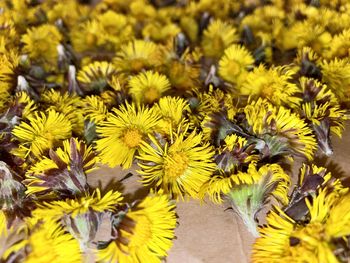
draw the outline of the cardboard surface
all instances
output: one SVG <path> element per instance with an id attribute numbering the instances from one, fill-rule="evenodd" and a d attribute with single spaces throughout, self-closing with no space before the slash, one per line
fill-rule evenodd
<path id="1" fill-rule="evenodd" d="M 232 210 L 224 210 L 228 207 L 224 205 L 219 206 L 209 202 L 202 204 L 198 201 L 194 200 L 183 202 L 178 202 L 177 207 L 177 213 L 179 217 L 179 225 L 176 230 L 176 234 L 177 238 L 174 242 L 173 248 L 169 252 L 169 256 L 166 261 L 168 263 L 225 263 L 229 262 L 242 263 L 249 262 L 250 249 L 254 240 L 241 221 Z M 115 183 L 129 173 L 135 171 L 136 165 L 133 169 L 127 170 L 104 168 L 100 169 L 89 175 L 89 183 L 94 186 L 122 189 L 130 199 L 135 195 L 141 197 L 147 194 L 148 190 L 141 187 L 136 174 L 126 179 L 121 183 Z M 333 138 L 334 154 L 331 158 L 325 158 L 319 155 L 316 159 L 316 164 L 328 167 L 336 177 L 343 177 L 350 176 L 350 125 L 348 123 L 342 139 L 337 138 Z M 301 163 L 296 163 L 293 172 L 297 171 Z M 102 233 L 103 236 L 108 233 Z"/>

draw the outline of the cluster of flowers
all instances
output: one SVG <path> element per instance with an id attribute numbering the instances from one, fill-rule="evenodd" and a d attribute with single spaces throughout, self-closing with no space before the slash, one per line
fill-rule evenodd
<path id="1" fill-rule="evenodd" d="M 2 0 L 0 7 L 0 262 L 79 262 L 92 253 L 98 262 L 161 262 L 172 244 L 176 225 L 175 200 L 192 198 L 230 204 L 257 238 L 252 253 L 252 262 L 348 262 L 350 255 L 350 194 L 347 187 L 324 168 L 311 164 L 316 154 L 332 155 L 331 134 L 341 136 L 350 106 L 350 4 L 346 0 L 314 1 L 291 0 L 251 1 L 203 0 L 104 0 L 94 4 L 69 0 Z M 135 163 L 141 183 L 151 191 L 143 200 L 128 200 L 121 192 L 91 187 L 88 182 L 89 173 L 102 166 L 130 168 Z M 303 161 L 298 183 L 292 187 L 290 169 L 297 157 Z M 268 203 L 266 223 L 259 225 L 258 214 Z M 101 238 L 98 234 L 103 226 L 110 235 Z"/>

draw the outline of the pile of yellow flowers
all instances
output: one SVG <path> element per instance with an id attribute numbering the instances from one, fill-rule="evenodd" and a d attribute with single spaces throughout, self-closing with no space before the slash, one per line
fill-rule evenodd
<path id="1" fill-rule="evenodd" d="M 0 262 L 81 262 L 92 255 L 97 262 L 142 263 L 162 262 L 171 247 L 177 222 L 176 200 L 190 198 L 227 204 L 238 213 L 251 233 L 257 238 L 252 250 L 252 262 L 350 262 L 350 192 L 340 179 L 336 179 L 327 169 L 312 164 L 316 155 L 332 155 L 331 135 L 341 136 L 350 110 L 350 2 L 346 0 L 236 0 L 104 0 L 95 2 L 66 0 L 1 0 L 0 8 Z M 115 189 L 109 190 L 89 186 L 87 179 L 91 172 L 103 166 L 129 168 L 134 164 L 138 167 L 135 174 L 150 193 L 143 199 L 131 200 Z M 296 159 L 303 161 L 297 184 L 292 184 L 290 168 Z M 261 224 L 257 218 L 263 208 L 267 211 L 266 222 Z M 102 237 L 97 234 L 103 226 L 109 234 Z"/>

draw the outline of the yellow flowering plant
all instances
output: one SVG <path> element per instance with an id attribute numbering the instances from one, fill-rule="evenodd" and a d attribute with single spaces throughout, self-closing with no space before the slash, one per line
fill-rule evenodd
<path id="1" fill-rule="evenodd" d="M 177 222 L 176 201 L 193 198 L 204 202 L 214 202 L 232 208 L 256 239 L 252 252 L 252 262 L 348 262 L 350 258 L 349 239 L 349 190 L 325 168 L 316 166 L 316 158 L 333 155 L 332 134 L 341 137 L 350 115 L 350 5 L 346 0 L 318 1 L 243 1 L 208 0 L 188 1 L 142 0 L 59 1 L 3 0 L 0 6 L 0 262 L 84 262 L 92 254 L 96 262 L 143 263 L 163 262 L 171 248 Z M 109 189 L 89 183 L 100 179 L 92 172 L 104 166 L 110 168 L 132 169 L 131 176 L 138 177 L 145 193 L 142 197 L 125 195 L 111 184 Z M 292 172 L 297 160 L 303 162 L 298 182 L 294 183 Z"/>

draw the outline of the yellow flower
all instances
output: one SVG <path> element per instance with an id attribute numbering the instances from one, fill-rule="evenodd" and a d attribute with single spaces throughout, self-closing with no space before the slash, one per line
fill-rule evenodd
<path id="1" fill-rule="evenodd" d="M 223 202 L 223 195 L 229 193 L 233 186 L 233 184 L 232 180 L 230 176 L 227 176 L 223 173 L 218 173 L 210 177 L 210 179 L 203 184 L 200 190 L 200 198 L 203 199 L 207 195 L 208 195 L 210 200 L 215 203 L 219 204 Z"/>
<path id="2" fill-rule="evenodd" d="M 301 77 L 299 80 L 299 86 L 298 84 L 299 92 L 302 92 L 303 100 L 307 102 L 312 101 L 313 101 L 318 104 L 325 104 L 328 102 L 331 106 L 339 105 L 339 102 L 333 91 L 324 84 L 317 80 L 312 78 Z"/>
<path id="3" fill-rule="evenodd" d="M 42 101 L 45 105 L 47 111 L 53 110 L 64 115 L 72 124 L 72 128 L 75 132 L 79 134 L 83 129 L 84 125 L 82 113 L 80 109 L 80 99 L 78 96 L 67 93 L 67 92 L 63 93 L 50 89 L 52 90 L 47 90 L 42 92 L 40 96 Z"/>
<path id="4" fill-rule="evenodd" d="M 121 68 L 123 72 L 128 72 L 135 73 L 139 72 L 143 69 L 150 69 L 159 65 L 161 61 L 161 54 L 159 48 L 155 43 L 148 41 L 139 40 L 135 40 L 121 46 L 121 50 L 118 52 L 114 61 L 118 68 Z"/>
<path id="5" fill-rule="evenodd" d="M 27 119 L 30 117 L 32 117 L 37 110 L 38 107 L 37 106 L 35 102 L 30 97 L 26 92 L 23 91 L 21 92 L 16 93 L 15 98 L 15 103 L 22 106 L 22 107 L 24 106 L 23 110 L 22 111 L 22 117 L 23 119 Z"/>
<path id="6" fill-rule="evenodd" d="M 253 12 L 243 17 L 243 18 L 240 24 L 242 28 L 247 26 L 252 29 L 254 35 L 260 32 L 265 32 L 269 34 L 273 33 L 276 28 L 278 21 L 282 21 L 286 18 L 286 14 L 283 8 L 276 5 L 265 5 L 260 7 L 253 10 Z M 278 39 L 280 38 L 276 37 L 278 41 Z"/>
<path id="7" fill-rule="evenodd" d="M 262 209 L 271 196 L 281 204 L 285 205 L 288 201 L 288 192 L 291 181 L 290 178 L 278 164 L 267 164 L 257 169 L 256 164 L 250 164 L 246 173 L 242 172 L 238 172 L 237 174 L 232 174 L 230 178 L 235 186 L 227 193 L 224 193 L 231 202 L 232 204 L 232 208 L 238 212 L 249 231 L 255 236 L 258 236 L 256 218 L 257 213 Z M 213 189 L 216 195 L 223 190 L 228 190 L 224 188 L 220 189 Z"/>
<path id="8" fill-rule="evenodd" d="M 131 39 L 132 39 L 133 35 L 132 21 L 129 17 L 124 15 L 120 13 L 117 13 L 111 10 L 108 10 L 104 13 L 96 15 L 96 19 L 100 24 L 104 30 L 98 35 L 98 42 L 105 43 L 110 42 L 114 44 L 119 48 L 121 44 L 122 44 Z M 104 45 L 108 48 L 108 46 Z"/>
<path id="9" fill-rule="evenodd" d="M 29 54 L 29 57 L 35 61 L 44 65 L 48 69 L 54 69 L 57 64 L 58 60 L 57 46 L 61 43 L 62 37 L 59 31 L 54 25 L 45 24 L 38 27 L 33 27 L 28 29 L 25 35 L 23 35 L 21 40 L 24 44 L 23 51 Z"/>
<path id="10" fill-rule="evenodd" d="M 158 113 L 161 118 L 158 125 L 160 131 L 166 134 L 171 134 L 172 132 L 177 130 L 179 126 L 187 121 L 185 115 L 189 110 L 189 106 L 187 102 L 183 99 L 178 97 L 171 97 L 167 96 L 162 98 L 153 106 Z"/>
<path id="11" fill-rule="evenodd" d="M 84 108 L 83 114 L 85 119 L 88 119 L 96 123 L 100 123 L 102 121 L 106 119 L 108 111 L 106 106 L 102 100 L 98 96 L 92 95 L 91 96 L 87 96 L 83 99 L 82 104 Z"/>
<path id="12" fill-rule="evenodd" d="M 102 92 L 101 91 L 100 97 L 105 105 L 110 108 L 113 106 L 118 105 L 122 99 L 124 99 L 128 96 L 122 96 L 125 95 L 120 93 L 113 91 L 115 90 L 106 90 Z"/>
<path id="13" fill-rule="evenodd" d="M 71 38 L 74 49 L 79 52 L 96 52 L 96 56 L 102 56 L 104 55 L 111 56 L 110 52 L 114 52 L 124 43 L 130 40 L 134 35 L 131 21 L 128 17 L 122 14 L 119 14 L 111 10 L 109 10 L 104 13 L 99 13 L 89 21 L 78 24 L 71 29 Z"/>
<path id="14" fill-rule="evenodd" d="M 340 59 L 336 58 L 330 61 L 323 61 L 320 65 L 322 72 L 322 81 L 327 84 L 330 89 L 336 94 L 340 102 L 350 102 L 350 64 L 348 59 Z"/>
<path id="15" fill-rule="evenodd" d="M 309 61 L 315 64 L 319 61 L 320 58 L 315 52 L 312 48 L 308 47 L 303 47 L 299 49 L 298 50 L 295 60 L 296 64 L 300 64 L 304 61 L 303 60 Z"/>
<path id="16" fill-rule="evenodd" d="M 254 100 L 260 97 L 268 100 L 272 103 L 276 105 L 283 105 L 288 106 L 299 103 L 300 99 L 294 96 L 298 89 L 296 85 L 291 82 L 293 76 L 296 72 L 295 70 L 287 67 L 276 67 L 267 69 L 261 65 L 247 74 L 245 79 L 240 87 L 240 94 L 251 96 Z"/>
<path id="17" fill-rule="evenodd" d="M 95 192 L 91 196 L 82 197 L 79 199 L 66 199 L 65 201 L 61 201 L 43 202 L 43 205 L 40 205 L 38 209 L 33 212 L 34 217 L 44 218 L 48 218 L 56 220 L 64 215 L 68 215 L 74 218 L 80 214 L 84 214 L 92 210 L 97 212 L 110 211 L 115 211 L 117 205 L 120 205 L 123 198 L 121 193 L 117 191 L 110 191 L 101 197 L 101 191 L 97 188 Z"/>
<path id="18" fill-rule="evenodd" d="M 163 258 L 167 256 L 167 251 L 172 247 L 172 239 L 175 237 L 174 232 L 176 225 L 175 205 L 169 201 L 166 195 L 150 195 L 130 209 L 125 215 L 120 218 L 121 223 L 116 226 L 115 240 L 109 243 L 107 247 L 97 251 L 98 259 L 102 262 L 138 263 L 148 262 L 151 263 L 160 263 Z"/>
<path id="19" fill-rule="evenodd" d="M 16 77 L 17 79 L 16 73 L 15 71 L 19 64 L 19 57 L 16 53 L 10 52 L 4 54 L 0 54 L 0 65 L 1 63 L 0 72 L 0 110 L 1 112 L 6 105 L 7 105 L 10 98 L 10 94 L 13 87 L 13 83 L 17 82 Z"/>
<path id="20" fill-rule="evenodd" d="M 63 223 L 68 230 L 80 243 L 81 248 L 84 252 L 88 248 L 89 244 L 94 238 L 100 226 L 104 212 L 115 212 L 122 203 L 123 198 L 120 192 L 116 191 L 110 191 L 102 196 L 98 188 L 94 193 L 80 198 L 70 199 L 63 201 L 42 202 L 44 203 L 37 205 L 40 207 L 33 211 L 32 216 L 35 218 L 46 220 L 51 220 Z"/>
<path id="21" fill-rule="evenodd" d="M 294 64 L 296 64 L 300 69 L 299 68 L 299 73 L 301 76 L 305 76 L 310 77 L 317 79 L 321 79 L 322 76 L 320 67 L 318 65 L 320 58 L 310 47 L 303 47 L 298 50 L 298 51 L 296 56 L 294 60 Z"/>
<path id="22" fill-rule="evenodd" d="M 30 154 L 37 158 L 41 156 L 48 150 L 56 145 L 61 140 L 71 137 L 72 126 L 70 121 L 62 114 L 58 113 L 52 109 L 46 113 L 40 112 L 35 112 L 34 116 L 28 118 L 28 122 L 23 121 L 18 125 L 14 127 L 12 133 L 15 137 L 20 143 L 19 148 L 14 150 L 13 153 L 19 157 L 26 158 Z"/>
<path id="23" fill-rule="evenodd" d="M 125 169 L 130 167 L 133 161 L 135 154 L 139 148 L 144 138 L 155 129 L 159 122 L 159 117 L 157 113 L 152 109 L 136 106 L 133 104 L 126 104 L 126 106 L 122 106 L 118 109 L 113 109 L 114 113 L 110 114 L 105 121 L 101 122 L 97 128 L 97 132 L 101 138 L 96 141 L 96 148 L 100 153 L 99 155 L 102 162 L 107 164 L 112 167 L 119 165 L 122 165 Z"/>
<path id="24" fill-rule="evenodd" d="M 170 143 L 166 142 L 163 144 L 157 141 L 153 136 L 149 136 L 151 141 L 150 143 L 144 142 L 141 145 L 141 150 L 137 159 L 139 160 L 138 165 L 142 169 L 138 171 L 142 178 L 143 185 L 150 185 L 152 188 L 161 189 L 177 198 L 188 195 L 197 199 L 199 190 L 203 183 L 209 179 L 215 168 L 213 161 L 213 157 L 214 153 L 209 144 L 202 144 L 202 136 L 194 131 L 185 137 L 186 129 L 179 134 L 172 134 Z"/>
<path id="25" fill-rule="evenodd" d="M 58 19 L 62 19 L 65 25 L 66 25 L 71 28 L 72 27 L 77 23 L 87 17 L 89 10 L 88 6 L 82 5 L 77 2 L 66 0 L 62 0 L 62 1 L 54 3 L 55 2 L 44 2 L 42 3 L 43 7 L 47 13 L 47 17 L 50 22 L 51 23 L 55 23 Z"/>
<path id="26" fill-rule="evenodd" d="M 84 142 L 75 138 L 70 138 L 72 139 L 62 141 L 63 147 L 56 148 L 55 152 L 60 159 L 66 164 L 68 165 L 73 161 L 74 150 L 72 153 L 72 148 L 76 148 L 77 151 L 82 154 L 82 160 L 84 164 L 82 168 L 83 168 L 86 173 L 90 173 L 91 171 L 95 170 L 98 159 L 95 154 L 91 146 L 87 146 Z M 33 173 L 40 173 L 53 168 L 59 168 L 55 162 L 51 159 L 45 156 L 44 157 L 28 169 L 28 174 Z"/>
<path id="27" fill-rule="evenodd" d="M 201 45 L 206 56 L 218 58 L 221 57 L 224 52 L 224 50 L 234 43 L 238 42 L 239 38 L 237 31 L 234 26 L 228 23 L 221 20 L 215 20 L 209 24 L 208 28 L 204 32 L 203 37 Z"/>
<path id="28" fill-rule="evenodd" d="M 259 158 L 259 156 L 253 152 L 256 144 L 249 142 L 246 138 L 233 134 L 232 134 L 225 137 L 221 147 L 217 148 L 218 153 L 215 158 L 218 168 L 223 172 L 228 173 L 232 173 L 242 169 L 242 167 L 253 161 L 257 161 Z"/>
<path id="29" fill-rule="evenodd" d="M 253 248 L 252 258 L 252 262 L 257 263 L 261 263 L 269 261 L 273 263 L 293 261 L 297 262 L 303 262 L 302 259 L 311 254 L 306 251 L 302 250 L 297 250 L 298 254 L 294 253 L 295 254 L 295 258 L 292 258 L 290 254 L 294 254 L 292 250 L 296 249 L 290 246 L 290 237 L 294 229 L 295 221 L 289 217 L 278 208 L 276 208 L 276 211 L 272 210 L 268 215 L 266 220 L 268 226 L 259 229 L 260 237 L 256 239 Z M 306 262 L 317 262 L 313 254 Z M 296 261 L 296 256 L 299 257 L 299 261 Z"/>
<path id="30" fill-rule="evenodd" d="M 163 52 L 162 53 L 165 58 L 163 67 L 162 72 L 168 77 L 172 87 L 173 87 L 175 93 L 180 95 L 184 94 L 186 95 L 191 94 L 198 88 L 199 84 L 200 68 L 198 62 L 199 51 L 195 49 L 192 53 L 186 48 L 180 56 L 176 51 L 181 43 L 177 44 L 176 40 L 169 42 L 167 46 L 163 48 Z"/>
<path id="31" fill-rule="evenodd" d="M 154 22 L 146 24 L 142 31 L 142 34 L 145 39 L 150 39 L 156 42 L 165 42 L 169 39 L 174 38 L 177 34 L 181 32 L 181 30 L 177 24 L 169 22 L 154 21 Z"/>
<path id="32" fill-rule="evenodd" d="M 238 45 L 234 44 L 224 50 L 224 54 L 221 58 L 219 62 L 219 69 L 218 73 L 223 79 L 233 84 L 240 83 L 242 79 L 246 76 L 248 68 L 253 67 L 254 62 L 254 58 L 247 49 L 243 46 Z"/>
<path id="33" fill-rule="evenodd" d="M 236 171 L 227 174 L 221 173 L 217 174 L 212 177 L 202 186 L 201 193 L 201 199 L 207 194 L 212 201 L 216 203 L 221 203 L 224 201 L 223 197 L 230 198 L 235 202 L 240 201 L 235 205 L 242 206 L 246 205 L 243 202 L 245 198 L 249 198 L 249 193 L 254 193 L 250 196 L 254 199 L 256 207 L 250 207 L 250 209 L 256 209 L 257 212 L 261 206 L 262 208 L 265 199 L 270 195 L 271 195 L 282 203 L 287 203 L 287 196 L 290 180 L 288 176 L 278 164 L 265 165 L 258 169 L 255 167 L 256 163 L 249 164 L 248 172 Z M 277 182 L 281 182 L 270 189 L 268 185 L 272 186 Z M 240 195 L 241 197 L 237 199 Z"/>
<path id="34" fill-rule="evenodd" d="M 63 141 L 63 147 L 55 150 L 56 151 L 51 150 L 49 154 L 51 158 L 44 157 L 29 168 L 26 174 L 26 180 L 24 181 L 27 187 L 26 193 L 29 195 L 43 196 L 58 195 L 65 195 L 69 192 L 74 194 L 86 191 L 87 185 L 86 175 L 95 169 L 98 161 L 98 159 L 90 146 L 89 146 L 75 138 L 70 138 L 72 139 Z"/>
<path id="35" fill-rule="evenodd" d="M 227 116 L 228 120 L 232 120 L 237 112 L 236 104 L 236 100 L 230 93 L 226 93 L 219 89 L 213 89 L 213 86 L 210 85 L 208 92 L 202 93 L 198 93 L 198 100 L 196 104 L 191 107 L 192 111 L 189 117 L 193 123 L 197 125 L 201 122 L 201 126 L 203 130 L 204 134 L 204 138 L 209 139 L 211 133 L 214 133 L 211 131 L 219 128 L 216 124 L 217 120 L 213 117 L 213 113 L 225 112 Z M 215 123 L 213 128 L 211 123 Z"/>
<path id="36" fill-rule="evenodd" d="M 319 187 L 327 187 L 331 188 L 334 193 L 344 194 L 349 190 L 345 187 L 344 187 L 339 179 L 334 179 L 334 178 L 331 173 L 327 169 L 323 167 L 319 167 L 315 165 L 314 164 L 310 165 L 303 164 L 301 168 L 300 169 L 298 182 L 299 186 L 301 186 L 311 177 L 315 175 L 322 177 L 322 182 L 318 185 L 317 189 Z"/>
<path id="37" fill-rule="evenodd" d="M 282 36 L 277 37 L 283 40 L 280 45 L 283 49 L 288 50 L 295 48 L 301 48 L 307 46 L 314 50 L 317 54 L 321 55 L 329 49 L 332 38 L 331 34 L 321 25 L 317 24 L 313 24 L 312 22 L 306 20 L 302 22 L 297 22 L 295 23 L 287 29 L 287 28 L 282 31 Z"/>
<path id="38" fill-rule="evenodd" d="M 25 242 L 28 247 L 29 254 L 26 258 L 25 262 L 32 263 L 45 263 L 50 262 L 55 263 L 68 262 L 70 263 L 77 262 L 75 263 L 82 262 L 82 256 L 79 245 L 78 241 L 71 235 L 65 232 L 65 230 L 57 223 L 48 220 L 38 226 L 34 230 Z"/>
<path id="39" fill-rule="evenodd" d="M 305 200 L 308 211 L 308 219 L 304 224 L 296 222 L 277 207 L 268 214 L 267 219 L 268 224 L 260 229 L 261 237 L 257 239 L 254 245 L 252 258 L 254 263 L 259 262 L 288 262 L 292 261 L 297 262 L 339 262 L 336 254 L 334 253 L 337 249 L 336 238 L 344 238 L 350 234 L 350 226 L 349 222 L 350 214 L 349 206 L 350 202 L 350 196 L 347 192 L 348 189 L 343 188 L 342 192 L 330 191 L 333 187 L 330 185 L 315 191 L 311 203 L 306 197 Z M 313 166 L 312 171 L 309 176 L 325 173 L 325 168 Z M 326 174 L 325 181 L 330 179 L 330 174 Z M 301 172 L 305 171 L 306 166 L 304 166 Z M 305 189 L 310 191 L 312 189 Z"/>
<path id="40" fill-rule="evenodd" d="M 350 47 L 349 43 L 350 41 L 350 30 L 348 29 L 344 29 L 341 33 L 334 36 L 331 41 L 330 46 L 330 50 L 324 56 L 328 58 L 328 59 L 339 58 L 345 58 L 349 57 Z"/>
<path id="41" fill-rule="evenodd" d="M 77 77 L 78 81 L 82 84 L 82 86 L 85 90 L 89 92 L 94 91 L 100 92 L 106 88 L 113 75 L 117 73 L 116 69 L 111 63 L 104 61 L 95 61 L 83 67 L 78 73 Z"/>
<path id="42" fill-rule="evenodd" d="M 142 21 L 149 19 L 154 19 L 157 13 L 157 12 L 154 6 L 147 1 L 145 0 L 135 0 L 129 5 L 130 11 L 130 12 L 137 20 Z"/>
<path id="43" fill-rule="evenodd" d="M 247 129 L 251 132 L 264 140 L 264 145 L 269 148 L 270 154 L 275 155 L 283 154 L 288 152 L 294 155 L 304 156 L 310 160 L 311 160 L 316 149 L 317 143 L 311 130 L 303 120 L 299 116 L 287 109 L 281 106 L 280 107 L 276 107 L 266 101 L 267 100 L 258 99 L 258 101 L 251 103 L 244 108 L 248 126 Z M 262 144 L 261 147 L 265 147 Z"/>
<path id="44" fill-rule="evenodd" d="M 70 33 L 70 37 L 72 41 L 72 44 L 74 48 L 77 52 L 86 52 L 92 50 L 98 49 L 99 45 L 99 43 L 98 39 L 103 29 L 101 24 L 95 19 L 93 20 L 82 23 L 79 23 L 72 28 Z"/>
<path id="45" fill-rule="evenodd" d="M 310 122 L 312 127 L 315 132 L 320 148 L 326 155 L 331 155 L 333 152 L 330 140 L 330 131 L 340 137 L 341 137 L 346 119 L 346 111 L 341 109 L 341 107 L 335 95 L 325 84 L 321 84 L 319 81 L 302 77 L 300 80 L 300 90 L 303 100 L 299 106 L 298 105 L 299 110 L 305 119 Z"/>
<path id="46" fill-rule="evenodd" d="M 148 103 L 150 104 L 156 101 L 161 97 L 163 93 L 170 89 L 170 85 L 169 81 L 166 76 L 162 75 L 157 72 L 149 71 L 145 71 L 147 72 L 142 72 L 137 75 L 132 77 L 129 82 L 130 89 L 129 92 L 137 103 Z"/>

